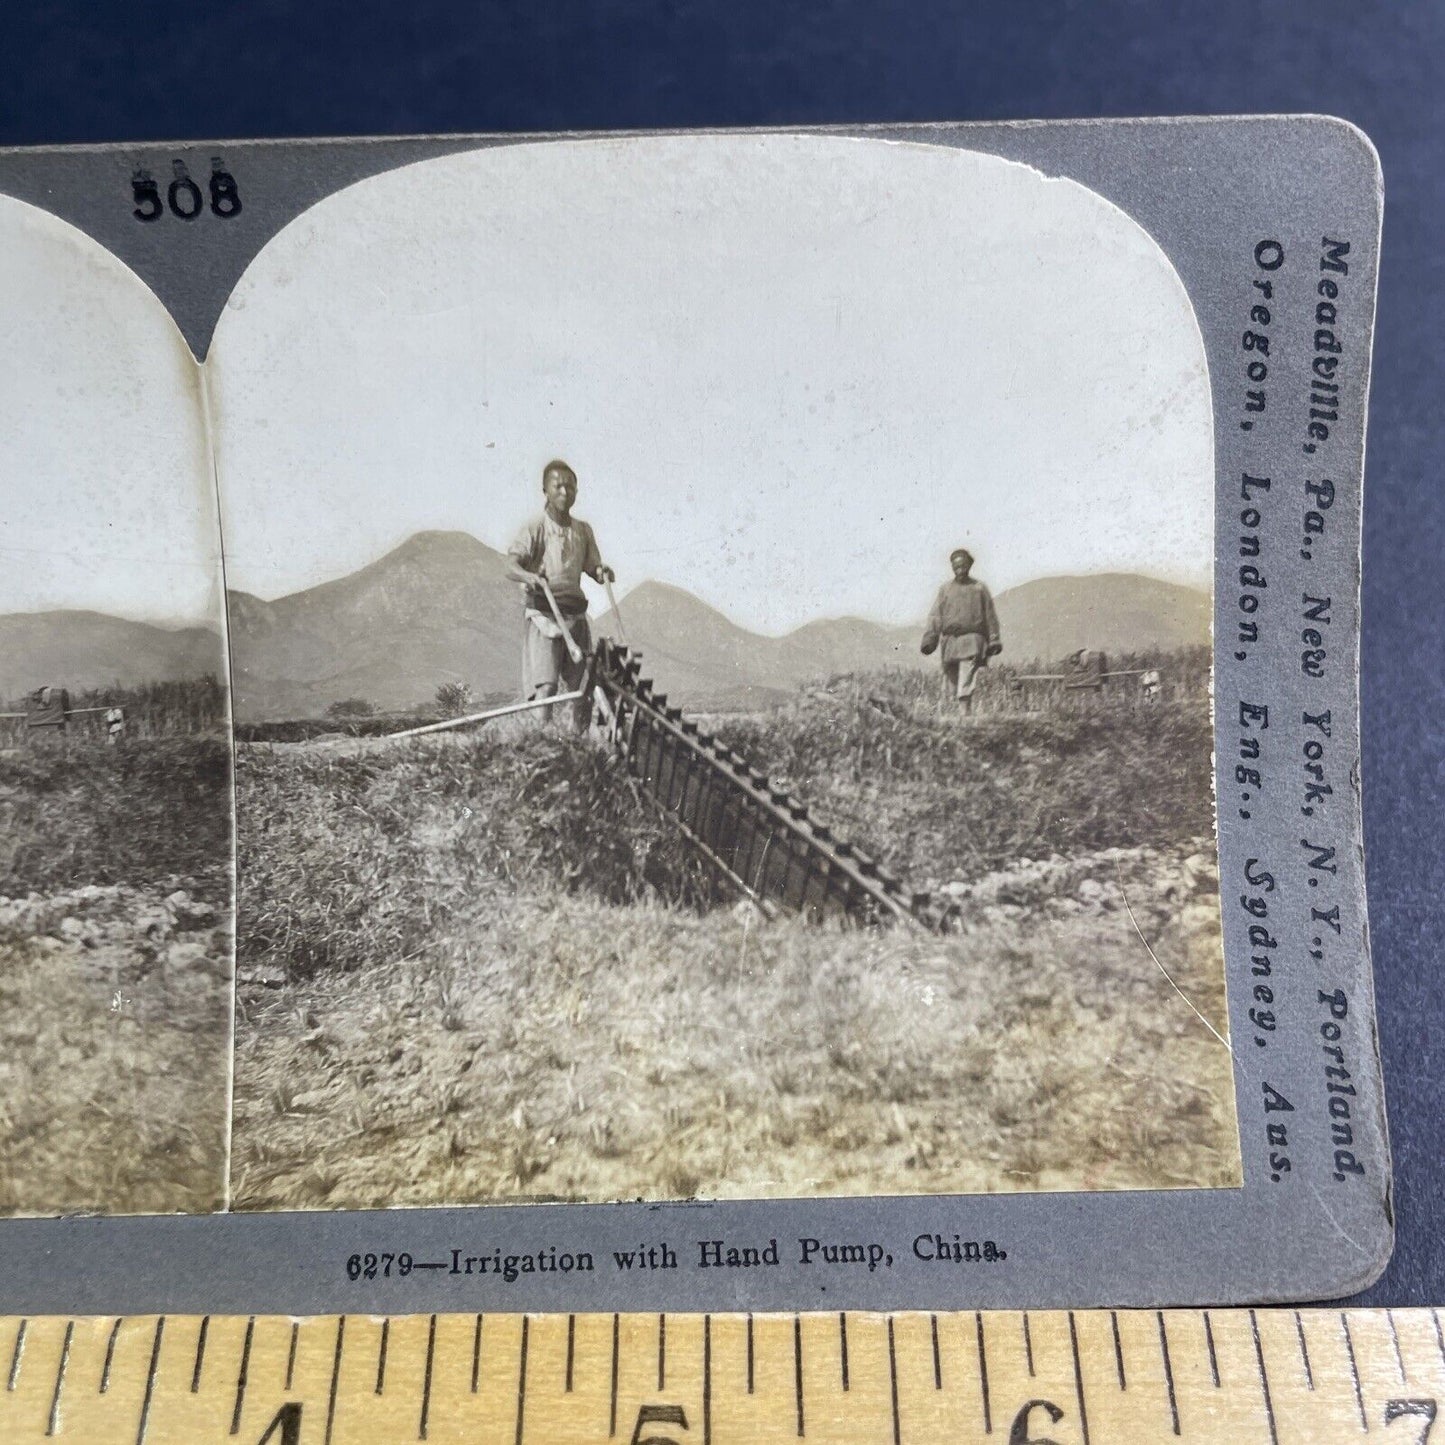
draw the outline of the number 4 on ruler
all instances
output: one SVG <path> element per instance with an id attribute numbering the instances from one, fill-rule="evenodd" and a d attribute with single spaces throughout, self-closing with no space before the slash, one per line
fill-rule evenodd
<path id="1" fill-rule="evenodd" d="M 280 1407 L 256 1445 L 300 1445 L 301 1436 L 302 1404 L 298 1402 L 290 1402 Z"/>

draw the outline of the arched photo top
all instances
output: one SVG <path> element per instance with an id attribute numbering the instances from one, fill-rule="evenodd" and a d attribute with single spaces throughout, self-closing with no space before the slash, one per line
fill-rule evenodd
<path id="1" fill-rule="evenodd" d="M 172 318 L 145 283 L 110 251 L 69 223 L 22 201 L 0 195 L 0 251 L 5 275 L 0 291 L 0 330 L 8 340 L 0 359 L 0 479 L 6 502 L 0 518 L 0 615 L 80 611 L 167 627 L 221 624 L 220 541 L 199 371 Z M 0 671 L 0 693 L 20 682 Z M 220 671 L 219 636 L 210 671 Z"/>
<path id="2" fill-rule="evenodd" d="M 740 625 L 768 634 L 847 614 L 897 624 L 921 617 L 954 544 L 965 543 L 996 590 L 1049 576 L 1127 571 L 1208 591 L 1212 572 L 1213 430 L 1206 357 L 1192 305 L 1169 259 L 1139 224 L 1087 187 L 981 153 L 882 140 L 773 134 L 634 137 L 518 144 L 423 161 L 360 182 L 319 202 L 270 240 L 232 292 L 208 360 L 231 586 L 270 599 L 354 572 L 419 531 L 464 531 L 499 549 L 539 504 L 538 479 L 548 457 L 566 456 L 580 476 L 579 511 L 593 522 L 623 591 L 647 579 L 684 588 Z"/>

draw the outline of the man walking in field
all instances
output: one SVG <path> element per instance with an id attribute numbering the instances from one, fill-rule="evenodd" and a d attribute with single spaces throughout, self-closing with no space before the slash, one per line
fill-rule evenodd
<path id="1" fill-rule="evenodd" d="M 592 526 L 571 514 L 577 491 L 577 476 L 566 462 L 555 459 L 544 468 L 542 483 L 545 505 L 543 513 L 525 526 L 509 549 L 509 576 L 524 586 L 523 695 L 529 701 L 578 690 L 584 682 L 591 636 L 581 578 L 584 573 L 600 583 L 615 581 L 615 573 L 602 562 Z M 584 697 L 573 705 L 574 722 L 579 731 L 587 726 L 590 704 Z M 572 659 L 562 628 L 577 647 L 581 660 Z M 549 588 L 561 625 L 547 597 Z"/>
<path id="2" fill-rule="evenodd" d="M 965 548 L 955 549 L 950 556 L 954 577 L 940 588 L 928 618 L 920 649 L 926 656 L 941 648 L 941 662 L 948 690 L 967 714 L 972 714 L 977 671 L 1002 650 L 999 625 L 993 600 L 986 586 L 970 576 L 974 558 Z"/>

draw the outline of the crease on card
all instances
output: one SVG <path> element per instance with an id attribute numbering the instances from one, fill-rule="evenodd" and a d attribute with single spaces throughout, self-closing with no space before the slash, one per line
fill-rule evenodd
<path id="1" fill-rule="evenodd" d="M 225 518 L 221 494 L 211 374 L 203 362 L 196 364 L 197 386 L 214 507 L 222 605 L 220 612 L 222 643 L 227 669 L 227 686 L 225 690 L 226 732 L 231 746 L 229 868 L 231 890 L 230 973 L 228 996 L 226 1094 L 222 1148 L 222 1194 L 220 1212 L 230 1213 L 234 1194 L 233 1163 L 239 927 L 238 808 L 235 745 L 234 684 L 236 669 L 232 646 L 225 541 Z"/>
<path id="2" fill-rule="evenodd" d="M 1144 934 L 1131 907 L 1121 874 L 1116 879 L 1119 893 L 1130 922 L 1153 963 L 1173 990 L 1221 1045 L 1232 1055 L 1232 1049 L 1228 1041 L 1215 1028 L 1181 988 L 1160 960 Z M 1115 868 L 1118 875 L 1118 864 L 1116 859 Z"/>
<path id="3" fill-rule="evenodd" d="M 1370 1248 L 1362 1243 L 1346 1230 L 1340 1222 L 1327 1194 L 1323 1193 L 1314 1181 L 1306 1178 L 1308 1188 L 1320 1206 L 1331 1227 L 1359 1254 L 1367 1258 L 1371 1257 L 1372 1253 Z"/>

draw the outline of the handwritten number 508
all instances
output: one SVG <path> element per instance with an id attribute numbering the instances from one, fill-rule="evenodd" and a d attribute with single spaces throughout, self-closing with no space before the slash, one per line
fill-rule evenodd
<path id="1" fill-rule="evenodd" d="M 168 212 L 176 218 L 185 221 L 194 221 L 208 208 L 211 214 L 222 219 L 228 219 L 240 213 L 243 205 L 235 179 L 216 159 L 205 192 L 180 161 L 173 162 L 173 177 L 162 192 L 160 183 L 148 170 L 137 170 L 132 176 L 133 216 L 139 221 L 148 223 L 158 221 Z"/>

